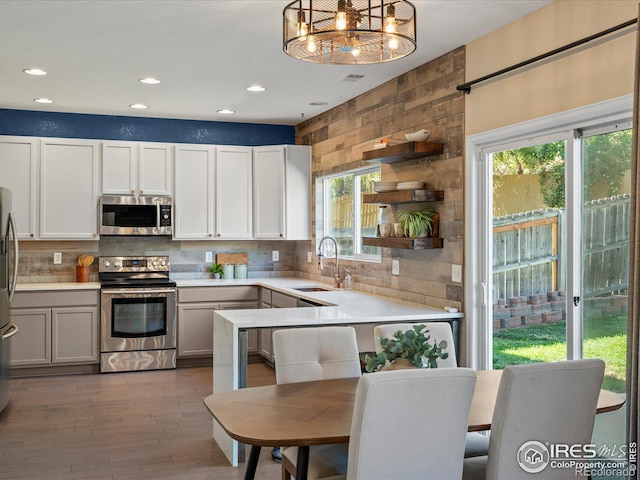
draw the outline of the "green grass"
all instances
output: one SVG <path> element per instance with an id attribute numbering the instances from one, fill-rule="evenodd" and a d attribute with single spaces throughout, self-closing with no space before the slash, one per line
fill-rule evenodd
<path id="1" fill-rule="evenodd" d="M 494 330 L 493 357 L 494 369 L 502 369 L 509 365 L 513 365 L 537 362 L 547 362 L 566 360 L 566 326 L 564 321 L 552 323 L 517 328 Z M 613 315 L 590 318 L 585 328 L 583 347 L 583 354 L 584 358 L 598 357 L 605 361 L 606 367 L 603 388 L 617 392 L 625 392 L 626 362 L 626 335 L 627 317 L 625 313 Z"/>

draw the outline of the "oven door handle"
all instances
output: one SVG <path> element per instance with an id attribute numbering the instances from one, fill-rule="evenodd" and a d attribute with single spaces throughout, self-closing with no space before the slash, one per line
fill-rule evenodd
<path id="1" fill-rule="evenodd" d="M 133 293 L 138 294 L 167 294 L 176 293 L 176 288 L 168 289 L 159 289 L 137 288 L 127 288 L 125 289 L 102 289 L 101 292 L 103 294 L 129 294 Z"/>

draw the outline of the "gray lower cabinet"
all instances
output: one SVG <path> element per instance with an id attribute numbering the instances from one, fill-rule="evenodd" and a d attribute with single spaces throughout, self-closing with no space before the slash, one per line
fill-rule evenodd
<path id="1" fill-rule="evenodd" d="M 252 286 L 226 286 L 217 287 L 179 287 L 178 292 L 177 339 L 177 358 L 212 356 L 213 352 L 213 314 L 215 310 L 244 309 L 258 309 L 258 287 Z M 258 353 L 258 332 L 249 330 L 248 341 L 248 353 Z"/>
<path id="2" fill-rule="evenodd" d="M 26 367 L 71 364 L 93 364 L 99 362 L 99 291 L 48 291 L 46 292 L 17 292 L 12 303 L 11 315 L 12 321 L 19 327 L 19 333 L 12 338 L 11 367 Z"/>
<path id="3" fill-rule="evenodd" d="M 294 297 L 264 288 L 261 289 L 261 308 L 297 308 L 297 297 Z M 272 337 L 273 331 L 276 329 L 269 328 L 259 329 L 259 353 L 268 363 L 273 364 Z"/>

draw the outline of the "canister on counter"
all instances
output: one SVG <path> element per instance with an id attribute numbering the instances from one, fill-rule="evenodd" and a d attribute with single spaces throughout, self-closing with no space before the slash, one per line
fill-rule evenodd
<path id="1" fill-rule="evenodd" d="M 235 265 L 235 278 L 238 279 L 246 279 L 247 277 L 247 266 L 248 265 L 239 263 Z"/>
<path id="2" fill-rule="evenodd" d="M 224 264 L 223 269 L 223 278 L 226 279 L 233 279 L 234 277 L 234 265 L 232 264 Z"/>

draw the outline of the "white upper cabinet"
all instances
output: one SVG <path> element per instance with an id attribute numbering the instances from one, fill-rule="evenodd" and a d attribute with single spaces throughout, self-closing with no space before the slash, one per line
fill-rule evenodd
<path id="1" fill-rule="evenodd" d="M 215 197 L 215 214 L 216 238 L 225 239 L 252 239 L 252 212 L 253 208 L 252 195 L 252 147 L 218 146 L 216 154 Z"/>
<path id="2" fill-rule="evenodd" d="M 214 232 L 214 193 L 215 147 L 203 145 L 177 145 L 175 149 L 174 190 L 174 238 L 178 240 L 200 240 L 213 238 Z"/>
<path id="3" fill-rule="evenodd" d="M 99 146 L 97 141 L 64 139 L 41 139 L 40 191 L 40 239 L 63 239 L 94 240 L 98 238 L 97 223 L 97 204 L 99 192 Z"/>
<path id="4" fill-rule="evenodd" d="M 253 172 L 253 191 L 254 237 L 260 239 L 276 239 L 305 240 L 310 239 L 311 177 L 311 150 L 309 146 L 285 145 L 285 146 L 254 147 Z"/>
<path id="5" fill-rule="evenodd" d="M 172 195 L 172 169 L 173 158 L 171 145 L 162 143 L 114 142 L 102 142 L 102 193 L 118 195 L 155 195 L 168 196 Z"/>
<path id="6" fill-rule="evenodd" d="M 18 236 L 20 240 L 37 238 L 38 198 L 38 157 L 39 140 L 31 137 L 18 137 L 0 136 L 0 186 L 12 189 L 12 211 L 15 216 Z"/>

